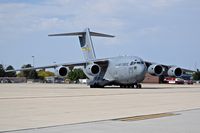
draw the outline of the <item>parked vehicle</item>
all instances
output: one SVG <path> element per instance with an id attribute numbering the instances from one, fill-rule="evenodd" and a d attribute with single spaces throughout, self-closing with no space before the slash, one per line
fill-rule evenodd
<path id="1" fill-rule="evenodd" d="M 185 84 L 193 84 L 193 80 L 184 80 Z"/>
<path id="2" fill-rule="evenodd" d="M 180 78 L 171 77 L 167 77 L 163 80 L 167 83 L 172 84 L 184 84 L 184 80 Z"/>

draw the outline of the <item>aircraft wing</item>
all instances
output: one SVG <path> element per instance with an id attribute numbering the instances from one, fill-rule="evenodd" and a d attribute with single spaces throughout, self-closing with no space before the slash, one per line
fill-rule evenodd
<path id="1" fill-rule="evenodd" d="M 150 65 L 154 64 L 159 64 L 157 63 L 153 62 L 145 61 L 144 61 L 147 67 L 147 69 Z M 172 67 L 174 66 L 160 64 L 158 65 L 161 65 L 163 68 L 168 69 L 171 67 Z"/>
<path id="2" fill-rule="evenodd" d="M 20 69 L 10 70 L 5 71 L 7 72 L 22 71 L 30 70 L 45 69 L 52 68 L 56 68 L 60 66 L 70 67 L 68 68 L 72 69 L 77 66 L 86 66 L 88 64 L 95 63 L 100 65 L 101 67 L 102 63 L 104 66 L 105 62 L 107 65 L 108 60 L 106 59 L 96 59 L 98 60 L 93 60 L 89 62 L 85 62 L 87 61 L 83 62 L 71 63 L 67 63 L 57 64 L 45 66 L 37 67 L 24 68 Z"/>
<path id="3" fill-rule="evenodd" d="M 170 68 L 175 67 L 177 66 L 169 65 L 165 65 L 152 62 L 146 61 L 144 61 L 147 67 L 147 68 L 152 65 L 155 64 L 161 65 L 164 69 L 163 72 L 162 76 L 163 75 L 169 75 L 167 73 Z M 197 72 L 195 71 L 183 68 L 181 68 L 182 72 L 182 74 L 194 74 L 192 73 Z"/>
<path id="4" fill-rule="evenodd" d="M 19 69 L 11 70 L 6 71 L 6 72 L 21 71 L 31 70 L 44 69 L 52 68 L 56 68 L 60 66 L 72 67 L 77 66 L 82 66 L 86 63 L 84 62 L 80 62 L 78 63 L 69 63 L 57 64 L 45 66 L 37 67 L 32 67 Z"/>

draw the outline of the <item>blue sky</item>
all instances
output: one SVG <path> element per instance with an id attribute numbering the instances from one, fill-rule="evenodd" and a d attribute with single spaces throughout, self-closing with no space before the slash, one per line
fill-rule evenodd
<path id="1" fill-rule="evenodd" d="M 16 68 L 20 68 L 23 64 L 32 63 L 32 55 L 35 55 L 35 65 L 40 66 L 53 64 L 53 62 L 60 63 L 82 61 L 83 57 L 79 45 L 77 37 L 48 37 L 48 33 L 58 33 L 78 31 L 81 31 L 88 26 L 92 31 L 108 33 L 117 36 L 114 38 L 93 38 L 93 41 L 97 57 L 100 58 L 111 57 L 121 55 L 132 55 L 139 56 L 145 60 L 170 65 L 175 65 L 189 69 L 200 68 L 200 56 L 199 52 L 200 48 L 200 16 L 200 0 L 94 0 L 21 0 L 0 0 L 0 63 L 8 65 L 12 65 Z"/>

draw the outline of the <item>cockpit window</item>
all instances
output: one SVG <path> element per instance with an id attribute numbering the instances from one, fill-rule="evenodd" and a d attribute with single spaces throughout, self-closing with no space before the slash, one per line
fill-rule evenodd
<path id="1" fill-rule="evenodd" d="M 130 64 L 131 65 L 135 64 L 134 63 L 133 60 Z"/>
<path id="2" fill-rule="evenodd" d="M 133 65 L 137 63 L 137 62 L 132 61 L 130 64 L 131 65 Z"/>
<path id="3" fill-rule="evenodd" d="M 144 64 L 144 62 L 142 61 L 134 60 L 136 61 L 132 61 L 130 64 L 130 65 L 139 64 Z"/>

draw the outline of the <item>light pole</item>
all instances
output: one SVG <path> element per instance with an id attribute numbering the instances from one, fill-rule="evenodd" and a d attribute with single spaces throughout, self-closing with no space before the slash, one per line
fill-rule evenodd
<path id="1" fill-rule="evenodd" d="M 56 73 L 56 67 L 54 67 L 54 73 Z M 53 64 L 56 65 L 56 61 L 54 61 Z M 54 75 L 54 77 L 55 77 L 55 76 Z"/>
<path id="2" fill-rule="evenodd" d="M 54 77 L 53 75 L 54 79 L 53 77 L 53 83 L 55 83 L 56 74 L 57 72 L 56 71 L 56 67 L 54 67 Z M 55 66 L 56 62 L 56 61 L 54 61 L 53 63 Z"/>
<path id="3" fill-rule="evenodd" d="M 33 68 L 35 64 L 35 58 L 34 60 L 35 56 L 32 56 L 33 62 Z"/>

